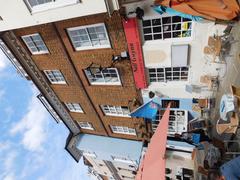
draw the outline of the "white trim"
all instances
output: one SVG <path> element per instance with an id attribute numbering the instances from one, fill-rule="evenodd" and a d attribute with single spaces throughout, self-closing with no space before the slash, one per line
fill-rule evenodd
<path id="1" fill-rule="evenodd" d="M 113 156 L 112 157 L 113 160 L 118 162 L 125 163 L 133 165 L 137 165 L 136 161 L 130 159 L 125 157 Z M 133 170 L 128 170 L 131 171 Z"/>
<path id="2" fill-rule="evenodd" d="M 102 110 L 106 116 L 110 116 L 125 117 L 132 117 L 129 115 L 130 113 L 129 108 L 127 106 L 116 106 L 106 105 L 102 105 L 100 106 Z M 129 114 L 124 114 L 123 108 L 125 108 L 125 107 L 128 109 L 128 113 Z M 105 108 L 109 108 L 108 109 L 109 112 L 106 112 Z"/>
<path id="3" fill-rule="evenodd" d="M 151 22 L 150 26 L 147 26 L 143 27 L 143 22 L 141 25 L 141 32 L 144 43 L 143 43 L 145 46 L 145 43 L 150 42 L 157 41 L 162 42 L 167 40 L 170 41 L 183 41 L 192 40 L 193 34 L 193 28 L 194 30 L 193 24 L 194 24 L 192 20 L 190 21 L 183 22 L 182 19 L 184 18 L 180 17 L 182 21 L 171 23 L 165 23 L 164 25 L 169 25 L 171 26 L 171 30 L 167 31 L 164 32 L 169 33 L 171 33 L 171 37 L 169 38 L 163 38 L 163 31 L 164 33 L 163 27 L 163 22 L 162 18 L 173 17 L 172 15 L 166 15 L 158 17 L 154 16 L 148 17 L 143 19 L 143 21 L 147 21 L 150 20 Z M 186 22 L 191 22 L 191 36 L 183 37 L 179 37 L 173 38 L 172 32 L 180 32 L 185 31 L 187 30 L 182 30 L 182 27 L 184 23 L 188 23 Z M 145 40 L 144 35 L 150 35 L 154 36 L 154 34 L 157 35 L 157 34 L 161 34 L 162 37 L 159 39 Z M 172 25 L 174 24 L 178 24 L 181 23 L 181 30 L 177 30 L 173 31 L 172 29 Z M 158 25 L 152 25 L 152 20 L 154 20 L 155 19 L 160 19 L 161 23 Z M 161 27 L 161 31 L 158 33 L 154 33 L 153 31 L 153 27 Z M 144 28 L 147 29 L 147 28 L 151 28 L 152 32 L 150 33 L 146 33 L 144 34 L 143 30 Z M 187 19 L 186 17 L 185 19 Z"/>
<path id="4" fill-rule="evenodd" d="M 97 156 L 95 152 L 87 151 L 84 150 L 83 152 L 83 156 L 88 156 L 89 157 L 96 158 Z"/>
<path id="5" fill-rule="evenodd" d="M 88 25 L 75 27 L 69 28 L 67 28 L 68 35 L 70 38 L 72 44 L 76 51 L 85 50 L 96 49 L 107 48 L 111 48 L 110 39 L 109 41 L 108 33 L 106 29 L 106 27 L 104 23 L 98 23 L 96 24 Z M 98 26 L 102 26 L 104 29 L 105 34 L 108 42 L 108 44 L 104 45 L 93 45 L 91 40 L 89 36 L 89 33 L 87 32 L 88 39 L 91 44 L 91 46 L 75 47 L 74 43 L 72 42 L 74 42 L 71 35 L 70 36 L 70 31 L 81 30 L 79 29 L 83 29 L 87 30 L 86 29 L 91 27 L 95 27 Z"/>
<path id="6" fill-rule="evenodd" d="M 115 70 L 117 76 L 117 80 L 116 82 L 110 81 L 106 81 L 106 77 L 104 76 L 103 69 L 100 73 L 100 76 L 101 74 L 103 81 L 104 79 L 104 82 L 100 82 L 92 81 L 90 80 L 94 78 L 93 76 L 93 78 L 89 77 L 91 76 L 88 71 L 89 70 L 85 70 L 85 73 L 87 77 L 90 84 L 93 85 L 121 85 L 121 82 L 120 77 L 118 71 L 118 69 L 116 68 L 107 68 L 104 70 Z M 100 79 L 99 77 L 98 79 Z"/>
<path id="7" fill-rule="evenodd" d="M 110 125 L 110 127 L 113 133 L 122 134 L 132 135 L 136 136 L 136 130 L 134 128 L 130 128 L 125 126 L 122 126 Z M 114 130 L 115 129 L 117 130 Z"/>
<path id="8" fill-rule="evenodd" d="M 21 36 L 22 39 L 29 50 L 33 55 L 42 54 L 48 54 L 49 52 L 47 47 L 43 39 L 39 33 L 36 33 L 32 34 Z M 34 36 L 39 36 L 44 46 L 45 46 L 46 50 L 36 51 L 32 51 L 32 50 L 29 46 L 29 45 L 26 40 L 25 38 L 29 38 L 30 37 L 33 43 L 35 42 L 32 40 L 33 35 Z M 36 49 L 38 49 L 36 45 L 35 44 L 34 45 Z"/>
<path id="9" fill-rule="evenodd" d="M 78 0 L 52 0 L 52 2 L 47 2 L 42 4 L 36 5 L 32 7 L 29 2 L 28 0 L 24 0 L 28 8 L 31 12 L 31 13 L 35 13 L 44 11 L 53 9 L 62 7 L 75 4 L 80 3 L 80 1 Z"/>
<path id="10" fill-rule="evenodd" d="M 66 84 L 66 81 L 63 75 L 60 70 L 45 70 L 43 71 L 46 76 L 51 83 L 52 84 Z M 60 73 L 61 75 L 64 80 L 60 81 L 54 81 L 51 79 L 50 78 L 47 73 L 48 72 L 54 73 L 52 72 L 54 71 L 58 71 L 59 75 Z"/>
<path id="11" fill-rule="evenodd" d="M 82 108 L 79 103 L 65 102 L 65 105 L 70 112 L 83 113 L 84 113 L 82 109 Z"/>
<path id="12" fill-rule="evenodd" d="M 189 67 L 187 66 L 183 66 L 185 67 L 161 67 L 147 68 L 148 70 L 148 74 L 149 82 L 152 83 L 160 82 L 164 82 L 175 81 L 173 82 L 180 81 L 188 81 L 189 77 Z M 166 71 L 166 68 L 171 68 L 171 70 L 170 71 Z M 180 75 L 177 75 L 173 76 L 173 73 L 177 73 Z M 187 73 L 187 76 L 183 75 L 180 74 L 183 73 Z M 170 73 L 171 75 L 172 76 L 167 76 L 167 73 Z M 179 68 L 179 70 L 172 70 L 175 68 Z M 187 68 L 187 70 L 182 70 L 182 68 Z M 150 70 L 155 70 L 155 72 L 150 72 Z M 150 77 L 150 75 L 155 75 L 155 77 Z M 158 72 L 158 71 L 162 70 L 162 72 Z M 152 81 L 154 79 L 157 81 Z M 159 76 L 162 75 L 162 77 Z M 185 78 L 187 79 L 182 79 Z M 180 79 L 177 79 L 178 78 Z"/>
<path id="13" fill-rule="evenodd" d="M 94 130 L 94 129 L 91 123 L 82 121 L 81 122 L 77 121 L 77 122 L 79 125 L 81 129 Z"/>
<path id="14" fill-rule="evenodd" d="M 168 133 L 170 135 L 174 135 L 176 133 L 180 134 L 187 131 L 188 117 L 188 111 L 186 110 L 181 110 L 177 108 L 170 110 L 169 120 Z M 154 132 L 157 128 L 161 118 L 163 114 L 162 114 L 158 116 L 160 117 L 155 118 L 157 119 L 156 120 L 152 120 L 152 128 Z M 173 113 L 175 114 L 172 114 Z"/>

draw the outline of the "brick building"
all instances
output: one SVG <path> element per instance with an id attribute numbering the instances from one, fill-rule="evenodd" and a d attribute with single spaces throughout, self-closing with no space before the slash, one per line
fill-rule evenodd
<path id="1" fill-rule="evenodd" d="M 71 136 L 83 133 L 107 136 L 141 141 L 149 139 L 150 135 L 147 131 L 147 126 L 143 119 L 131 118 L 128 114 L 142 103 L 140 92 L 135 86 L 131 65 L 128 55 L 128 49 L 122 24 L 122 19 L 117 10 L 109 15 L 109 11 L 117 9 L 117 5 L 112 2 L 111 6 L 102 0 L 96 4 L 93 0 L 81 1 L 75 1 L 71 0 L 66 4 L 61 4 L 61 1 L 47 1 L 42 4 L 38 1 L 30 1 L 17 2 L 22 20 L 16 22 L 14 15 L 9 15 L 4 11 L 0 25 L 0 47 L 9 58 L 20 74 L 28 79 L 33 81 L 41 93 L 38 97 L 53 116 L 57 122 L 63 122 L 70 131 Z M 74 158 L 78 161 L 82 153 L 76 150 L 75 146 L 67 142 L 66 148 Z M 12 2 L 8 2 L 5 6 L 13 6 Z M 75 13 L 78 11 L 82 13 Z"/>

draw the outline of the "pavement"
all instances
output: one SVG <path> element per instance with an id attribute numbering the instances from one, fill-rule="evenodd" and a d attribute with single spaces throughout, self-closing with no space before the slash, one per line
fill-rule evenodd
<path id="1" fill-rule="evenodd" d="M 216 130 L 215 126 L 217 121 L 220 117 L 219 112 L 219 106 L 222 95 L 231 93 L 230 88 L 232 84 L 238 87 L 240 87 L 240 22 L 236 22 L 238 23 L 235 23 L 231 31 L 231 35 L 233 36 L 234 40 L 239 40 L 238 42 L 234 42 L 229 48 L 229 50 L 228 55 L 223 58 L 224 63 L 222 64 L 218 70 L 219 71 L 218 76 L 219 74 L 219 86 L 217 90 L 213 93 L 213 97 L 215 100 L 214 107 L 211 109 L 209 121 L 210 127 L 209 125 L 208 133 L 210 137 L 216 139 L 216 141 L 212 143 L 214 144 L 219 144 L 220 141 L 228 140 L 233 139 L 239 142 L 239 145 L 233 144 L 235 145 L 230 145 L 230 150 L 232 149 L 234 151 L 240 152 L 240 128 L 237 132 L 236 135 L 228 134 L 219 135 L 216 131 Z M 206 150 L 204 147 L 205 150 L 197 150 L 196 155 L 195 162 L 197 168 L 200 165 L 204 166 L 203 165 L 203 161 L 206 154 Z M 197 173 L 197 179 L 205 179 L 204 177 Z"/>
<path id="2" fill-rule="evenodd" d="M 219 86 L 218 90 L 214 93 L 215 99 L 215 106 L 211 111 L 211 115 L 210 124 L 212 124 L 212 128 L 209 132 L 210 136 L 221 140 L 226 136 L 220 136 L 216 131 L 215 125 L 217 120 L 220 118 L 219 115 L 219 106 L 221 98 L 223 94 L 231 94 L 230 87 L 232 84 L 238 87 L 240 87 L 240 22 L 234 24 L 234 26 L 231 31 L 231 35 L 233 36 L 234 40 L 239 42 L 234 42 L 229 48 L 230 50 L 227 56 L 224 57 L 224 66 L 220 69 L 219 70 Z"/>

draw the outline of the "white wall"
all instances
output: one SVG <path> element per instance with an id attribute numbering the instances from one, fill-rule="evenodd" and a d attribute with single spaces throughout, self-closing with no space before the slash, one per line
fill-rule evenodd
<path id="1" fill-rule="evenodd" d="M 192 85 L 205 86 L 200 83 L 200 77 L 207 74 L 210 75 L 218 75 L 216 68 L 223 67 L 223 65 L 209 62 L 209 58 L 206 57 L 203 52 L 204 47 L 208 44 L 208 37 L 214 34 L 221 35 L 225 27 L 223 26 L 216 25 L 212 22 L 207 21 L 201 22 L 192 22 L 193 26 L 192 37 L 183 38 L 147 41 L 144 42 L 143 38 L 141 20 L 139 20 L 139 28 L 141 33 L 142 41 L 142 46 L 144 58 L 145 67 L 148 68 L 167 67 L 171 67 L 171 46 L 173 45 L 188 44 L 190 53 L 189 54 L 189 64 L 190 68 L 188 81 L 177 82 L 173 82 L 169 81 L 165 83 L 164 82 L 154 83 L 149 84 L 148 91 L 157 91 L 165 96 L 169 97 L 182 98 L 204 98 L 212 96 L 212 92 L 207 90 L 206 86 L 202 88 L 201 93 L 190 93 L 185 91 L 186 84 Z M 144 15 L 143 19 L 150 19 L 159 18 L 165 16 L 170 16 L 167 14 L 160 15 L 152 9 L 151 5 L 153 5 L 153 0 L 147 0 L 139 2 L 126 5 L 127 12 L 135 11 L 136 7 L 141 7 L 144 11 Z M 148 74 L 147 68 L 145 73 Z M 133 14 L 128 17 L 134 16 Z"/>
<path id="2" fill-rule="evenodd" d="M 189 77 L 188 81 L 181 81 L 177 82 L 172 81 L 164 82 L 158 82 L 150 83 L 148 89 L 150 91 L 157 91 L 163 95 L 167 97 L 180 98 L 204 98 L 212 96 L 212 91 L 209 91 L 205 84 L 200 83 L 200 77 L 204 75 L 208 75 L 215 76 L 219 74 L 216 68 L 225 69 L 224 64 L 214 63 L 203 53 L 203 48 L 207 45 L 208 37 L 212 35 L 217 33 L 221 34 L 224 27 L 220 26 L 216 26 L 210 22 L 206 22 L 204 23 L 194 23 L 193 30 L 193 34 L 191 39 L 178 39 L 177 41 L 169 39 L 170 40 L 152 41 L 148 41 L 143 43 L 143 51 L 145 59 L 145 67 L 164 67 L 171 66 L 171 45 L 180 44 L 189 44 L 190 48 L 189 49 Z M 152 50 L 160 52 L 165 55 L 165 60 L 160 60 L 154 64 L 151 59 L 145 56 Z M 195 92 L 191 93 L 186 91 L 185 88 L 187 84 L 190 85 L 196 85 L 202 88 L 200 93 Z"/>
<path id="3" fill-rule="evenodd" d="M 194 162 L 191 157 L 193 155 L 190 153 L 181 152 L 173 151 L 166 151 L 167 160 L 166 161 L 166 168 L 168 168 L 172 170 L 172 172 L 169 176 L 169 173 L 167 176 L 172 178 L 175 179 L 176 177 L 176 176 L 181 169 L 181 168 L 185 168 L 189 169 L 194 170 Z"/>
<path id="4" fill-rule="evenodd" d="M 93 166 L 93 168 L 98 174 L 110 177 L 112 177 L 112 173 L 111 172 L 104 162 L 103 160 L 96 159 L 89 156 L 84 156 Z M 101 163 L 103 166 L 100 166 Z"/>
<path id="5" fill-rule="evenodd" d="M 31 13 L 26 5 L 23 0 L 8 0 L 6 1 L 0 1 L 1 5 L 0 6 L 0 16 L 1 16 L 3 20 L 1 21 L 0 19 L 0 31 L 2 31 L 20 28 L 24 27 L 37 25 L 67 19 L 77 17 L 100 13 L 107 12 L 106 6 L 104 0 L 97 0 L 97 4 L 95 0 L 83 0 L 79 3 L 74 4 L 66 6 L 35 13 Z"/>

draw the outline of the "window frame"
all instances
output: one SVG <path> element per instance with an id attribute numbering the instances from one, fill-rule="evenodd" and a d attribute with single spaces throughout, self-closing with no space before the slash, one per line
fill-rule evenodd
<path id="1" fill-rule="evenodd" d="M 147 18 L 142 20 L 142 32 L 144 41 L 148 41 L 165 40 L 170 39 L 172 40 L 177 39 L 188 38 L 192 38 L 193 32 L 193 21 L 190 19 L 177 16 L 164 16 L 162 17 L 157 17 Z M 171 18 L 171 22 L 167 23 L 162 20 L 165 18 Z M 183 32 L 188 33 L 189 30 L 191 32 L 190 36 L 182 36 L 183 34 Z M 173 22 L 173 17 L 177 18 L 181 18 L 181 21 Z M 177 37 L 174 37 L 173 33 L 178 33 L 176 32 L 180 32 L 181 36 Z M 180 29 L 178 30 L 174 29 L 173 31 L 173 26 L 180 25 Z M 144 22 L 147 22 L 145 21 L 150 21 L 150 25 L 144 26 Z M 152 21 L 160 20 L 160 24 L 153 24 L 154 22 Z M 154 32 L 154 28 L 160 28 L 161 30 L 157 32 Z M 189 25 L 188 23 L 190 23 L 190 27 L 188 29 L 184 29 L 184 26 Z M 164 39 L 164 32 L 165 34 L 170 33 L 170 37 L 165 37 Z M 164 27 L 166 27 L 169 26 L 170 28 L 170 30 L 164 30 Z M 145 36 L 151 36 L 151 39 L 146 39 Z M 146 33 L 146 29 L 150 30 L 151 32 Z M 154 38 L 158 35 L 162 37 L 160 38 Z"/>
<path id="2" fill-rule="evenodd" d="M 113 161 L 124 163 L 131 164 L 132 165 L 136 165 L 136 162 L 135 161 L 130 159 L 126 157 L 116 156 L 112 156 Z"/>
<path id="3" fill-rule="evenodd" d="M 188 81 L 189 77 L 189 66 L 185 66 L 181 67 L 165 67 L 153 68 L 148 68 L 148 74 L 149 82 L 152 83 L 166 82 L 171 81 L 180 82 L 184 82 Z M 149 71 L 153 70 L 156 72 L 151 72 Z M 178 74 L 179 75 L 174 75 L 174 73 Z M 176 70 L 176 68 L 179 68 L 179 70 Z M 172 69 L 170 70 L 165 70 L 167 69 Z M 186 69 L 188 70 L 184 70 L 184 68 Z M 186 73 L 187 75 L 183 74 Z M 166 75 L 169 74 L 171 75 Z M 175 68 L 175 70 L 173 69 Z M 161 69 L 161 73 L 160 71 Z"/>
<path id="4" fill-rule="evenodd" d="M 75 4 L 80 3 L 80 0 L 68 0 L 68 3 L 67 1 L 51 0 L 51 2 L 48 2 L 40 4 L 33 6 L 29 3 L 29 0 L 24 0 L 25 3 L 27 7 L 31 13 L 35 13 L 49 10 L 62 7 L 71 5 Z"/>
<path id="5" fill-rule="evenodd" d="M 130 111 L 128 107 L 126 106 L 121 106 L 105 105 L 100 105 L 101 108 L 103 112 L 106 116 L 110 116 L 125 117 L 132 117 L 129 115 L 130 113 Z M 129 114 L 124 114 L 123 107 L 126 107 L 128 111 L 128 113 Z M 104 109 L 108 108 L 109 113 Z M 119 112 L 121 111 L 121 113 L 118 113 Z M 112 113 L 115 112 L 116 112 L 116 113 Z"/>
<path id="6" fill-rule="evenodd" d="M 83 113 L 84 113 L 84 112 L 80 104 L 78 103 L 68 102 L 66 102 L 64 103 L 67 108 L 70 112 Z M 75 106 L 79 106 L 79 109 L 75 107 Z"/>
<path id="7" fill-rule="evenodd" d="M 84 72 L 87 78 L 89 83 L 92 85 L 121 85 L 121 81 L 118 70 L 117 68 L 106 68 L 104 69 L 111 70 L 115 70 L 117 77 L 118 81 L 114 82 L 110 81 L 106 81 L 107 77 L 103 75 L 105 74 L 109 74 L 107 73 L 103 73 L 104 70 L 103 70 L 98 73 L 97 73 L 93 76 L 96 76 L 91 78 L 89 77 L 92 76 L 90 72 L 86 69 L 85 68 Z M 101 79 L 96 77 L 101 75 L 102 77 L 100 78 L 104 80 L 104 82 L 101 82 L 91 81 L 91 79 Z"/>
<path id="8" fill-rule="evenodd" d="M 105 23 L 95 23 L 97 24 L 86 25 L 74 27 L 68 28 L 66 29 L 71 43 L 73 47 L 75 50 L 76 51 L 87 50 L 96 49 L 111 48 L 111 44 L 107 29 Z M 106 36 L 108 43 L 109 44 L 103 45 L 99 45 L 93 46 L 93 44 L 88 31 L 87 32 L 87 28 L 95 27 L 98 26 L 103 26 L 104 30 L 104 32 Z M 91 44 L 91 46 L 88 46 L 76 47 L 73 40 L 72 36 L 70 35 L 70 31 L 74 31 L 79 30 L 82 29 L 86 30 L 88 39 Z"/>
<path id="9" fill-rule="evenodd" d="M 174 135 L 176 133 L 181 134 L 183 132 L 187 131 L 187 122 L 188 124 L 187 117 L 187 111 L 183 110 L 178 110 L 180 109 L 174 110 L 176 109 L 171 109 L 170 112 L 169 117 L 168 134 L 170 135 Z M 157 119 L 155 119 L 151 121 L 153 133 L 156 130 L 159 124 L 161 118 L 163 117 L 164 111 L 162 110 L 160 115 L 159 110 L 156 118 Z M 186 127 L 186 129 L 182 131 L 178 127 L 179 124 L 181 124 Z M 183 123 L 181 118 L 184 118 L 184 122 Z"/>
<path id="10" fill-rule="evenodd" d="M 77 121 L 77 122 L 81 129 L 91 130 L 95 130 L 92 124 L 92 123 L 84 121 Z M 82 126 L 82 124 L 84 125 L 88 125 L 86 126 Z"/>
<path id="11" fill-rule="evenodd" d="M 128 126 L 120 126 L 114 125 L 110 125 L 110 128 L 113 133 L 120 134 L 132 135 L 136 136 L 137 134 L 136 133 L 136 129 L 127 127 Z M 117 131 L 113 129 L 115 129 L 119 130 Z M 128 131 L 130 130 L 133 132 Z M 125 132 L 124 130 L 125 128 Z M 127 132 L 126 130 L 127 128 Z M 122 131 L 119 131 L 120 130 Z"/>
<path id="12" fill-rule="evenodd" d="M 94 158 L 94 159 L 98 157 L 97 156 L 95 152 L 89 151 L 85 151 L 84 149 L 83 154 L 83 156 L 86 156 Z"/>
<path id="13" fill-rule="evenodd" d="M 67 84 L 66 80 L 63 74 L 60 70 L 55 69 L 53 70 L 43 70 L 44 73 L 47 78 L 51 84 Z M 64 80 L 65 81 L 61 80 L 63 81 L 52 81 L 52 79 L 48 76 L 47 72 L 53 72 L 51 71 L 56 71 L 60 72 L 60 73 L 62 76 Z M 56 79 L 55 75 L 54 78 Z"/>
<path id="14" fill-rule="evenodd" d="M 45 43 L 45 42 L 40 34 L 41 33 L 32 33 L 34 34 L 30 34 L 21 36 L 21 38 L 26 46 L 27 46 L 28 50 L 30 51 L 32 55 L 47 54 L 49 54 L 49 52 L 48 48 Z M 38 35 L 40 38 L 44 46 L 45 46 L 46 50 L 36 51 L 36 52 L 31 49 L 28 44 L 24 38 L 28 37 L 31 38 L 32 43 L 33 43 L 35 48 L 38 49 L 38 46 L 37 46 L 35 41 L 34 41 L 32 37 Z"/>

